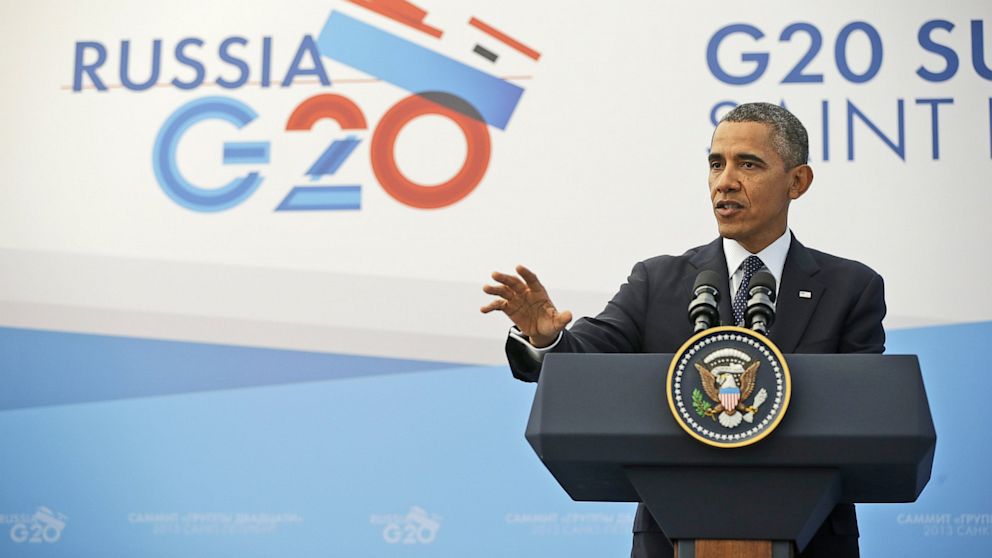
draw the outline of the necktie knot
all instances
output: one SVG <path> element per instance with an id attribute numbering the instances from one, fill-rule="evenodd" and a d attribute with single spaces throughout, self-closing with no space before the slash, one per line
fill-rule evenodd
<path id="1" fill-rule="evenodd" d="M 744 261 L 738 269 L 742 270 L 743 274 L 732 304 L 733 312 L 736 325 L 743 327 L 745 324 L 745 314 L 747 303 L 748 286 L 752 277 L 756 272 L 764 267 L 764 263 L 757 256 L 751 255 Z"/>

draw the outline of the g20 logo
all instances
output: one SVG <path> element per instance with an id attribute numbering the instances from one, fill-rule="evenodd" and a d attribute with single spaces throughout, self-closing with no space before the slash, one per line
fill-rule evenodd
<path id="1" fill-rule="evenodd" d="M 424 509 L 418 506 L 413 506 L 405 516 L 391 515 L 376 519 L 386 519 L 386 521 L 373 521 L 385 523 L 382 533 L 383 540 L 389 544 L 402 544 L 406 545 L 419 544 L 430 544 L 434 542 L 441 526 L 441 517 L 436 514 L 429 513 Z"/>
<path id="2" fill-rule="evenodd" d="M 11 540 L 15 543 L 56 543 L 61 539 L 62 533 L 66 526 L 68 518 L 63 514 L 55 512 L 45 506 L 39 506 L 37 510 L 30 518 L 14 523 L 10 531 Z"/>
<path id="3" fill-rule="evenodd" d="M 413 208 L 430 209 L 451 206 L 472 192 L 484 177 L 492 153 L 488 125 L 504 131 L 524 89 L 451 57 L 335 10 L 331 13 L 314 45 L 321 55 L 412 93 L 385 111 L 372 133 L 370 148 L 370 166 L 378 182 L 391 197 Z M 206 120 L 222 120 L 242 129 L 259 116 L 245 103 L 229 97 L 205 97 L 185 104 L 169 117 L 156 136 L 152 164 L 160 186 L 173 201 L 191 210 L 207 212 L 223 211 L 242 203 L 258 189 L 263 179 L 258 171 L 249 172 L 218 188 L 205 188 L 183 177 L 176 163 L 177 145 L 189 127 Z M 460 169 L 448 181 L 433 185 L 418 184 L 400 171 L 395 155 L 397 137 L 411 121 L 427 114 L 449 119 L 463 132 L 467 149 Z M 284 130 L 290 133 L 308 132 L 324 118 L 335 122 L 347 136 L 333 140 L 305 173 L 312 180 L 334 175 L 362 140 L 356 135 L 370 129 L 364 113 L 354 101 L 339 94 L 327 93 L 310 97 L 297 106 L 288 117 Z M 291 187 L 275 211 L 361 209 L 361 184 Z M 226 142 L 223 147 L 224 165 L 269 164 L 271 142 Z M 374 11 L 437 39 L 443 32 L 421 23 L 426 11 L 399 9 L 399 2 L 379 5 Z M 536 61 L 541 54 L 474 17 L 468 25 Z M 499 55 L 477 45 L 473 52 L 493 64 Z"/>
<path id="4" fill-rule="evenodd" d="M 412 208 L 430 209 L 452 205 L 473 191 L 485 175 L 491 155 L 491 143 L 487 125 L 470 104 L 449 93 L 428 92 L 405 97 L 386 111 L 373 132 L 370 147 L 370 165 L 379 183 L 390 196 Z M 250 106 L 234 98 L 211 96 L 192 101 L 180 107 L 165 122 L 157 135 L 153 152 L 153 168 L 160 187 L 177 204 L 195 211 L 214 212 L 233 208 L 248 199 L 261 185 L 263 178 L 258 171 L 251 171 L 219 187 L 208 188 L 195 184 L 182 175 L 177 165 L 176 154 L 179 143 L 186 131 L 199 122 L 210 120 L 226 121 L 240 130 L 259 116 Z M 396 161 L 395 151 L 398 135 L 410 122 L 423 115 L 435 115 L 449 119 L 457 125 L 464 135 L 467 149 L 461 168 L 449 180 L 437 185 L 420 185 L 403 174 Z M 310 97 L 298 105 L 289 116 L 284 130 L 291 133 L 308 132 L 324 118 L 335 122 L 349 136 L 333 140 L 305 173 L 313 179 L 334 175 L 362 141 L 354 134 L 368 130 L 367 118 L 356 103 L 343 95 L 328 93 Z M 275 210 L 283 211 L 361 209 L 361 185 L 310 186 L 293 186 Z M 270 160 L 270 142 L 226 142 L 223 147 L 224 165 L 267 164 Z"/>

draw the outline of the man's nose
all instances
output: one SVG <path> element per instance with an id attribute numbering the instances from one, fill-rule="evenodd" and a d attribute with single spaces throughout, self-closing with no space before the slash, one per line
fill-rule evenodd
<path id="1" fill-rule="evenodd" d="M 716 188 L 718 192 L 723 193 L 740 190 L 741 186 L 738 173 L 734 167 L 728 167 L 720 174 L 716 184 Z"/>

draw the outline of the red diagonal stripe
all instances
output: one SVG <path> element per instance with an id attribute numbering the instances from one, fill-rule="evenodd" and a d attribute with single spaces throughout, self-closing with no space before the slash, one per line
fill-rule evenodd
<path id="1" fill-rule="evenodd" d="M 513 38 L 474 17 L 469 20 L 469 24 L 527 56 L 535 60 L 539 59 L 541 54 L 535 50 L 527 46 Z"/>
<path id="2" fill-rule="evenodd" d="M 437 38 L 442 37 L 442 30 L 423 23 L 423 19 L 428 12 L 405 0 L 347 0 L 354 4 L 376 12 L 397 22 Z"/>

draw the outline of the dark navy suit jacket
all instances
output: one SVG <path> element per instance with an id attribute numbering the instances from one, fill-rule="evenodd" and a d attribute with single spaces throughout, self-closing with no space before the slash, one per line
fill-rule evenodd
<path id="1" fill-rule="evenodd" d="M 863 264 L 806 248 L 793 236 L 778 289 L 776 319 L 768 337 L 785 353 L 883 353 L 885 339 L 882 320 L 886 312 L 882 277 Z M 686 315 L 696 275 L 705 270 L 714 270 L 721 278 L 719 307 L 722 324 L 733 324 L 728 271 L 721 238 L 709 244 L 692 249 L 680 256 L 658 256 L 636 264 L 627 281 L 598 316 L 579 320 L 565 333 L 552 352 L 631 353 L 674 353 L 694 333 Z M 831 536 L 856 537 L 858 533 L 854 506 L 838 505 L 803 554 L 815 553 L 816 546 Z M 514 376 L 525 381 L 537 381 L 541 367 L 518 340 L 507 339 L 506 352 Z M 661 532 L 644 506 L 638 506 L 633 532 Z M 799 296 L 800 290 L 810 293 L 809 298 Z"/>

